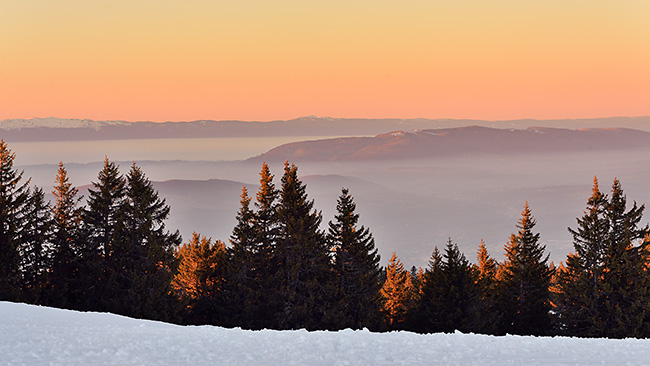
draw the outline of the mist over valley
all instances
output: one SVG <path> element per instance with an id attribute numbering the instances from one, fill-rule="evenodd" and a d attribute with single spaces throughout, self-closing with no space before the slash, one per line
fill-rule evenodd
<path id="1" fill-rule="evenodd" d="M 502 249 L 520 216 L 525 201 L 529 202 L 537 222 L 536 227 L 554 262 L 563 261 L 572 248 L 568 227 L 583 213 L 594 176 L 598 176 L 602 192 L 608 192 L 614 177 L 620 178 L 629 203 L 650 204 L 650 143 L 646 132 L 617 129 L 587 131 L 528 129 L 545 121 L 517 122 L 521 126 L 499 129 L 477 128 L 446 126 L 446 140 L 430 140 L 440 132 L 387 129 L 375 136 L 369 129 L 357 128 L 362 137 L 328 139 L 316 130 L 301 131 L 301 137 L 271 131 L 266 138 L 221 137 L 142 139 L 120 139 L 88 141 L 13 142 L 8 137 L 9 146 L 16 154 L 16 163 L 35 184 L 50 192 L 56 172 L 56 162 L 63 160 L 73 184 L 83 188 L 95 180 L 105 154 L 125 172 L 135 160 L 173 209 L 166 227 L 180 230 L 185 241 L 193 231 L 227 242 L 235 222 L 242 185 L 246 184 L 252 197 L 256 193 L 261 161 L 268 161 L 278 186 L 285 160 L 296 163 L 302 180 L 307 184 L 307 192 L 323 215 L 323 228 L 333 217 L 341 187 L 349 188 L 356 201 L 361 224 L 371 229 L 384 264 L 394 250 L 407 266 L 426 266 L 434 246 L 442 247 L 450 236 L 472 262 L 481 239 L 485 241 L 492 257 L 502 259 Z M 578 128 L 617 127 L 632 128 L 640 126 L 624 122 L 646 120 L 638 119 L 580 121 Z M 358 141 L 384 141 L 371 158 L 351 158 L 350 149 L 359 149 Z M 302 153 L 290 147 L 300 145 Z"/>

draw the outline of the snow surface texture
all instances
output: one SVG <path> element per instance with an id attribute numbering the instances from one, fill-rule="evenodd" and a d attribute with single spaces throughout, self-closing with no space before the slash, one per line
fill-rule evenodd
<path id="1" fill-rule="evenodd" d="M 625 340 L 526 337 L 514 336 L 499 337 L 467 334 L 438 334 L 422 335 L 406 332 L 376 333 L 347 330 L 336 332 L 278 331 L 251 331 L 205 326 L 178 326 L 158 322 L 139 320 L 103 313 L 85 313 L 14 303 L 0 302 L 0 365 L 279 365 L 558 365 L 646 365 L 650 363 L 650 340 L 629 339 Z"/>

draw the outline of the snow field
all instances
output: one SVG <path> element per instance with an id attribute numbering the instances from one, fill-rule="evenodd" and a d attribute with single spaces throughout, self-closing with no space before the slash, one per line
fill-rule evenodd
<path id="1" fill-rule="evenodd" d="M 107 313 L 86 313 L 0 301 L 0 365 L 278 365 L 557 365 L 650 365 L 650 340 L 627 339 L 623 340 L 507 336 L 501 337 L 457 333 L 420 335 L 407 332 L 373 333 L 368 331 L 308 332 L 304 330 L 288 331 L 226 329 L 212 326 L 180 326 L 151 321 L 132 319 Z"/>

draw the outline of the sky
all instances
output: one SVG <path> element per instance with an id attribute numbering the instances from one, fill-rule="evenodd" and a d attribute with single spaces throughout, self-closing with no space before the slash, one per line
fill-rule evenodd
<path id="1" fill-rule="evenodd" d="M 246 0 L 234 1 L 212 0 L 1 0 L 0 5 L 0 119 L 50 117 L 140 121 L 180 121 L 204 119 L 275 120 L 311 115 L 338 117 L 399 118 L 552 119 L 650 115 L 650 1 L 644 0 L 453 0 L 324 0 Z"/>

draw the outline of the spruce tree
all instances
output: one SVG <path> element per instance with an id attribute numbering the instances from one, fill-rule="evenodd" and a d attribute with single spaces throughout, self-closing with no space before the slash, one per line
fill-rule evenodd
<path id="1" fill-rule="evenodd" d="M 644 206 L 637 207 L 635 202 L 632 208 L 626 211 L 626 199 L 619 181 L 615 178 L 610 198 L 600 192 L 598 186 L 598 182 L 595 177 L 592 194 L 587 203 L 587 209 L 582 218 L 577 219 L 578 229 L 568 229 L 574 238 L 574 247 L 576 251 L 568 256 L 565 269 L 560 273 L 558 281 L 558 310 L 564 331 L 570 335 L 608 337 L 637 337 L 647 335 L 649 313 L 646 309 L 650 306 L 650 285 L 646 265 L 648 260 L 647 243 L 644 239 L 649 228 L 639 226 Z"/>
<path id="2" fill-rule="evenodd" d="M 476 282 L 476 273 L 465 257 L 450 238 L 446 245 L 443 260 L 433 259 L 437 264 L 430 269 L 425 275 L 425 279 L 417 311 L 418 323 L 418 330 L 425 333 L 438 332 L 451 332 L 458 330 L 465 332 L 477 331 L 478 304 L 480 292 Z"/>
<path id="3" fill-rule="evenodd" d="M 51 258 L 51 251 L 49 245 L 52 224 L 51 213 L 49 205 L 45 200 L 43 190 L 39 188 L 34 188 L 30 190 L 29 197 L 25 207 L 25 212 L 23 225 L 20 231 L 20 250 L 22 281 L 24 300 L 30 303 L 41 304 L 43 301 L 43 293 L 47 280 L 46 276 L 50 272 Z"/>
<path id="4" fill-rule="evenodd" d="M 334 252 L 334 267 L 333 274 L 336 280 L 337 302 L 342 308 L 338 317 L 338 327 L 345 328 L 361 329 L 365 327 L 371 327 L 377 324 L 376 317 L 380 308 L 379 296 L 380 280 L 379 256 L 369 229 L 358 225 L 359 214 L 355 213 L 356 207 L 352 197 L 347 189 L 343 188 L 337 203 L 337 213 L 333 221 L 329 221 L 327 239 Z"/>
<path id="5" fill-rule="evenodd" d="M 253 244 L 251 250 L 251 264 L 254 269 L 254 276 L 252 280 L 251 293 L 252 298 L 249 302 L 247 326 L 255 329 L 270 328 L 278 328 L 279 315 L 283 310 L 284 304 L 278 295 L 281 287 L 281 281 L 277 278 L 280 262 L 276 254 L 276 249 L 279 233 L 279 224 L 277 211 L 279 192 L 273 182 L 274 177 L 271 173 L 268 165 L 263 163 L 260 173 L 260 187 L 256 195 L 255 210 L 252 219 L 252 224 L 254 233 Z"/>
<path id="6" fill-rule="evenodd" d="M 18 300 L 20 293 L 20 279 L 21 281 L 19 248 L 20 246 L 19 231 L 23 224 L 23 211 L 29 197 L 28 190 L 29 180 L 23 181 L 23 172 L 18 172 L 13 166 L 15 155 L 8 147 L 4 140 L 0 140 L 0 300 Z"/>
<path id="7" fill-rule="evenodd" d="M 582 218 L 577 219 L 578 229 L 568 229 L 572 236 L 575 253 L 571 253 L 567 258 L 565 269 L 559 272 L 559 288 L 558 311 L 564 332 L 570 335 L 587 336 L 604 336 L 606 331 L 603 315 L 605 297 L 602 281 L 606 243 L 609 230 L 609 224 L 606 216 L 607 206 L 607 198 L 599 189 L 597 178 L 594 177 L 592 194 L 587 203 L 587 207 Z"/>
<path id="8" fill-rule="evenodd" d="M 547 335 L 552 326 L 550 315 L 549 285 L 552 273 L 548 266 L 548 255 L 544 256 L 545 247 L 539 243 L 539 233 L 534 233 L 533 229 L 536 224 L 527 201 L 517 226 L 519 232 L 511 235 L 510 241 L 506 247 L 506 259 L 503 265 L 503 277 L 499 284 L 500 306 L 502 321 L 501 332 L 522 335 Z"/>
<path id="9" fill-rule="evenodd" d="M 120 247 L 118 232 L 123 216 L 123 208 L 126 197 L 126 180 L 119 171 L 117 165 L 105 158 L 103 169 L 98 173 L 97 182 L 92 182 L 93 187 L 89 189 L 89 196 L 86 208 L 83 212 L 83 220 L 88 232 L 88 239 L 82 250 L 83 257 L 84 277 L 92 286 L 93 291 L 92 298 L 93 304 L 87 304 L 91 308 L 97 310 L 107 310 L 102 299 L 109 299 L 116 295 L 117 279 L 120 275 L 122 268 L 117 260 L 116 248 Z"/>
<path id="10" fill-rule="evenodd" d="M 264 289 L 260 288 L 261 279 L 260 274 L 260 264 L 255 261 L 259 249 L 255 241 L 257 235 L 254 225 L 255 214 L 250 207 L 251 199 L 248 195 L 247 187 L 243 185 L 240 203 L 240 208 L 236 217 L 237 223 L 230 238 L 231 247 L 228 249 L 230 258 L 228 268 L 226 288 L 226 300 L 229 305 L 232 326 L 239 326 L 245 328 L 254 328 L 258 318 L 259 296 Z"/>
<path id="11" fill-rule="evenodd" d="M 225 245 L 220 241 L 213 242 L 209 239 L 194 232 L 192 238 L 177 249 L 175 254 L 179 263 L 178 270 L 172 281 L 172 286 L 176 294 L 186 307 L 185 323 L 192 324 L 202 324 L 223 325 L 228 322 L 223 318 L 231 315 L 225 312 L 224 291 L 226 276 L 227 255 Z"/>
<path id="12" fill-rule="evenodd" d="M 277 200 L 279 196 L 279 192 L 275 187 L 273 180 L 274 176 L 271 173 L 268 164 L 264 163 L 260 172 L 260 187 L 256 196 L 254 222 L 254 226 L 257 233 L 255 240 L 258 247 L 257 251 L 263 256 L 265 261 L 269 261 L 272 254 L 275 248 L 279 227 L 277 212 Z"/>
<path id="13" fill-rule="evenodd" d="M 80 285 L 79 280 L 80 249 L 85 240 L 80 229 L 82 208 L 77 205 L 83 199 L 78 194 L 78 189 L 70 184 L 66 169 L 60 161 L 53 192 L 56 201 L 52 207 L 52 235 L 51 239 L 52 251 L 52 261 L 48 299 L 48 304 L 59 307 L 78 308 L 88 298 L 87 288 Z"/>
<path id="14" fill-rule="evenodd" d="M 649 317 L 650 299 L 650 280 L 646 267 L 648 263 L 648 252 L 647 243 L 643 241 L 648 230 L 647 226 L 640 228 L 639 225 L 645 206 L 637 206 L 635 201 L 631 208 L 626 211 L 626 199 L 619 181 L 615 179 L 612 188 L 611 197 L 607 206 L 606 214 L 610 229 L 606 242 L 604 263 L 603 280 L 604 291 L 607 296 L 605 304 L 605 327 L 608 337 L 640 337 L 648 334 L 643 321 Z"/>
<path id="15" fill-rule="evenodd" d="M 278 298 L 281 305 L 278 324 L 281 329 L 305 328 L 310 329 L 324 329 L 329 318 L 328 312 L 332 308 L 333 296 L 331 277 L 331 265 L 328 248 L 323 234 L 319 228 L 322 218 L 321 213 L 313 210 L 313 201 L 307 199 L 306 187 L 298 178 L 296 166 L 287 162 L 284 171 L 277 214 L 279 226 L 277 243 L 274 256 L 278 267 L 277 280 L 279 285 Z"/>
<path id="16" fill-rule="evenodd" d="M 483 239 L 481 241 L 477 255 L 477 263 L 474 267 L 477 275 L 477 282 L 480 292 L 479 310 L 477 326 L 477 332 L 488 334 L 497 334 L 499 327 L 499 313 L 497 307 L 497 275 L 498 265 L 497 261 L 490 257 Z"/>
<path id="17" fill-rule="evenodd" d="M 152 183 L 134 162 L 127 176 L 126 197 L 121 209 L 122 220 L 117 223 L 116 234 L 120 240 L 116 240 L 113 254 L 114 260 L 120 271 L 116 276 L 115 285 L 111 291 L 114 295 L 109 301 L 108 305 L 111 311 L 124 315 L 162 320 L 172 320 L 175 315 L 175 301 L 171 291 L 171 280 L 176 269 L 174 250 L 181 242 L 179 231 L 171 233 L 166 230 L 164 222 L 169 217 L 170 209 L 164 199 L 160 198 Z"/>
<path id="18" fill-rule="evenodd" d="M 422 288 L 425 281 L 424 277 L 426 272 L 420 267 L 412 266 L 410 273 L 411 283 L 411 291 L 409 296 L 410 300 L 408 306 L 409 309 L 416 309 L 417 305 L 420 300 L 422 293 Z"/>
<path id="19" fill-rule="evenodd" d="M 404 329 L 406 320 L 409 313 L 413 286 L 410 274 L 405 270 L 403 265 L 397 256 L 395 252 L 393 252 L 386 268 L 386 278 L 380 291 L 382 298 L 382 311 L 389 329 Z"/>

